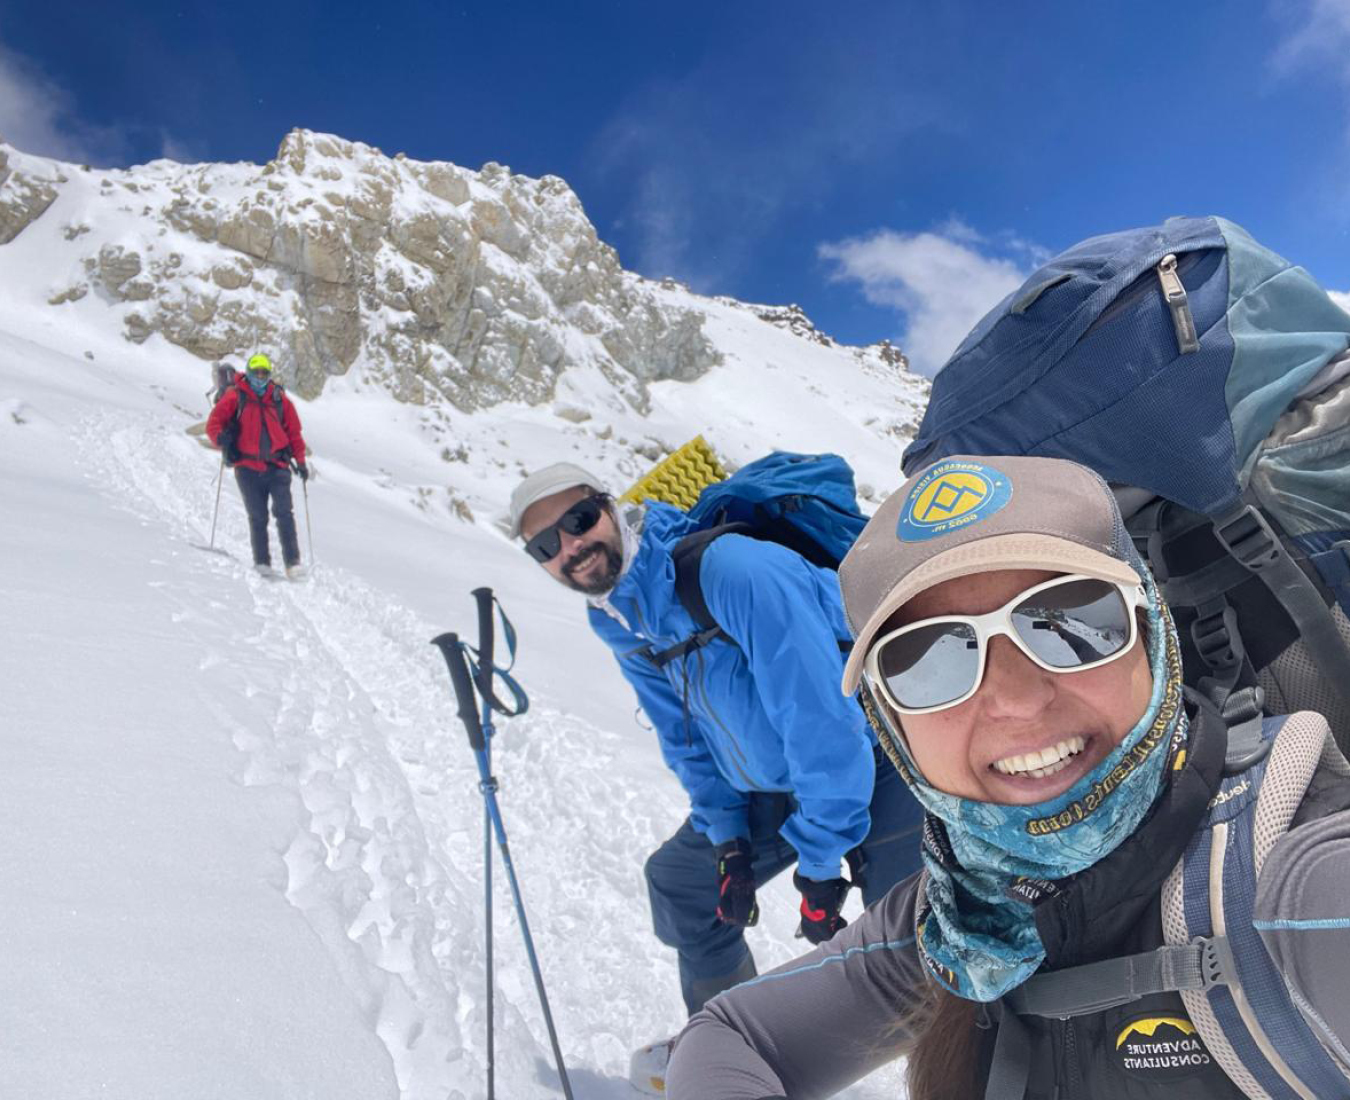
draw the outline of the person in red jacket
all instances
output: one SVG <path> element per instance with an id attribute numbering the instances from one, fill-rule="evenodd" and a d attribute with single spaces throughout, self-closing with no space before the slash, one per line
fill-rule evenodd
<path id="1" fill-rule="evenodd" d="M 247 367 L 215 405 L 207 421 L 207 436 L 225 452 L 226 462 L 232 465 L 248 515 L 255 568 L 262 573 L 272 572 L 268 532 L 268 500 L 276 519 L 287 577 L 295 577 L 300 569 L 300 554 L 291 493 L 291 463 L 302 480 L 307 481 L 306 449 L 296 408 L 279 384 L 272 380 L 272 364 L 267 355 L 257 353 L 248 360 Z"/>

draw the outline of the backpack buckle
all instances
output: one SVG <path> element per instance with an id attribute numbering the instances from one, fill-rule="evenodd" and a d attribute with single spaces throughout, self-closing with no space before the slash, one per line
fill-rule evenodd
<path id="1" fill-rule="evenodd" d="M 1243 660 L 1244 652 L 1241 646 L 1236 613 L 1226 600 L 1220 599 L 1217 607 L 1198 608 L 1196 617 L 1191 626 L 1191 636 L 1199 655 L 1206 666 L 1217 672 L 1229 671 Z"/>
<path id="2" fill-rule="evenodd" d="M 1204 993 L 1217 986 L 1226 986 L 1236 984 L 1237 970 L 1233 950 L 1227 937 L 1196 937 L 1191 943 L 1200 951 L 1200 990 Z"/>
<path id="3" fill-rule="evenodd" d="M 1241 509 L 1213 522 L 1214 533 L 1227 552 L 1249 570 L 1256 571 L 1273 565 L 1280 557 L 1283 551 L 1279 540 L 1260 511 L 1251 505 L 1244 505 Z"/>

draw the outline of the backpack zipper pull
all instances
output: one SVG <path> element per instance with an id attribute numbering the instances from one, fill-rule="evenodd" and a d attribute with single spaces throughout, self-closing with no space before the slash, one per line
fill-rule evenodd
<path id="1" fill-rule="evenodd" d="M 1177 272 L 1177 256 L 1168 253 L 1155 268 L 1157 273 L 1165 301 L 1171 313 L 1179 349 L 1182 355 L 1198 352 L 1201 348 L 1196 334 L 1194 319 L 1189 306 L 1187 293 Z"/>

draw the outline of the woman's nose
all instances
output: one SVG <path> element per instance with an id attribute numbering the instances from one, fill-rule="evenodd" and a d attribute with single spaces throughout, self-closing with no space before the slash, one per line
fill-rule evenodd
<path id="1" fill-rule="evenodd" d="M 1027 658 L 1010 639 L 1004 636 L 996 636 L 989 642 L 983 679 L 978 695 L 985 713 L 990 717 L 1024 720 L 1036 718 L 1047 708 L 1055 693 L 1054 674 L 1046 671 Z"/>

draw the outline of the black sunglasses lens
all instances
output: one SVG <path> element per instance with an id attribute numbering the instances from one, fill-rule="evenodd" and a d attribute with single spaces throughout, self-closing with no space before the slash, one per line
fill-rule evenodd
<path id="1" fill-rule="evenodd" d="M 1012 623 L 1020 638 L 1041 661 L 1052 668 L 1069 669 L 1099 661 L 1119 653 L 1130 641 L 1132 612 L 1118 588 L 1107 582 L 1093 579 L 1067 582 L 1041 591 L 1019 604 L 1012 612 Z"/>
<path id="2" fill-rule="evenodd" d="M 602 502 L 599 498 L 591 497 L 578 502 L 564 512 L 555 523 L 540 531 L 525 544 L 525 550 L 536 562 L 543 564 L 555 558 L 561 549 L 560 531 L 576 537 L 592 529 L 598 522 L 603 512 Z"/>
<path id="3" fill-rule="evenodd" d="M 546 563 L 556 556 L 560 549 L 561 543 L 556 526 L 550 526 L 537 534 L 525 544 L 526 553 L 537 562 L 541 564 Z"/>
<path id="4" fill-rule="evenodd" d="M 599 501 L 594 498 L 587 498 L 570 507 L 557 521 L 556 527 L 569 535 L 578 536 L 592 529 L 600 519 L 602 511 Z"/>

